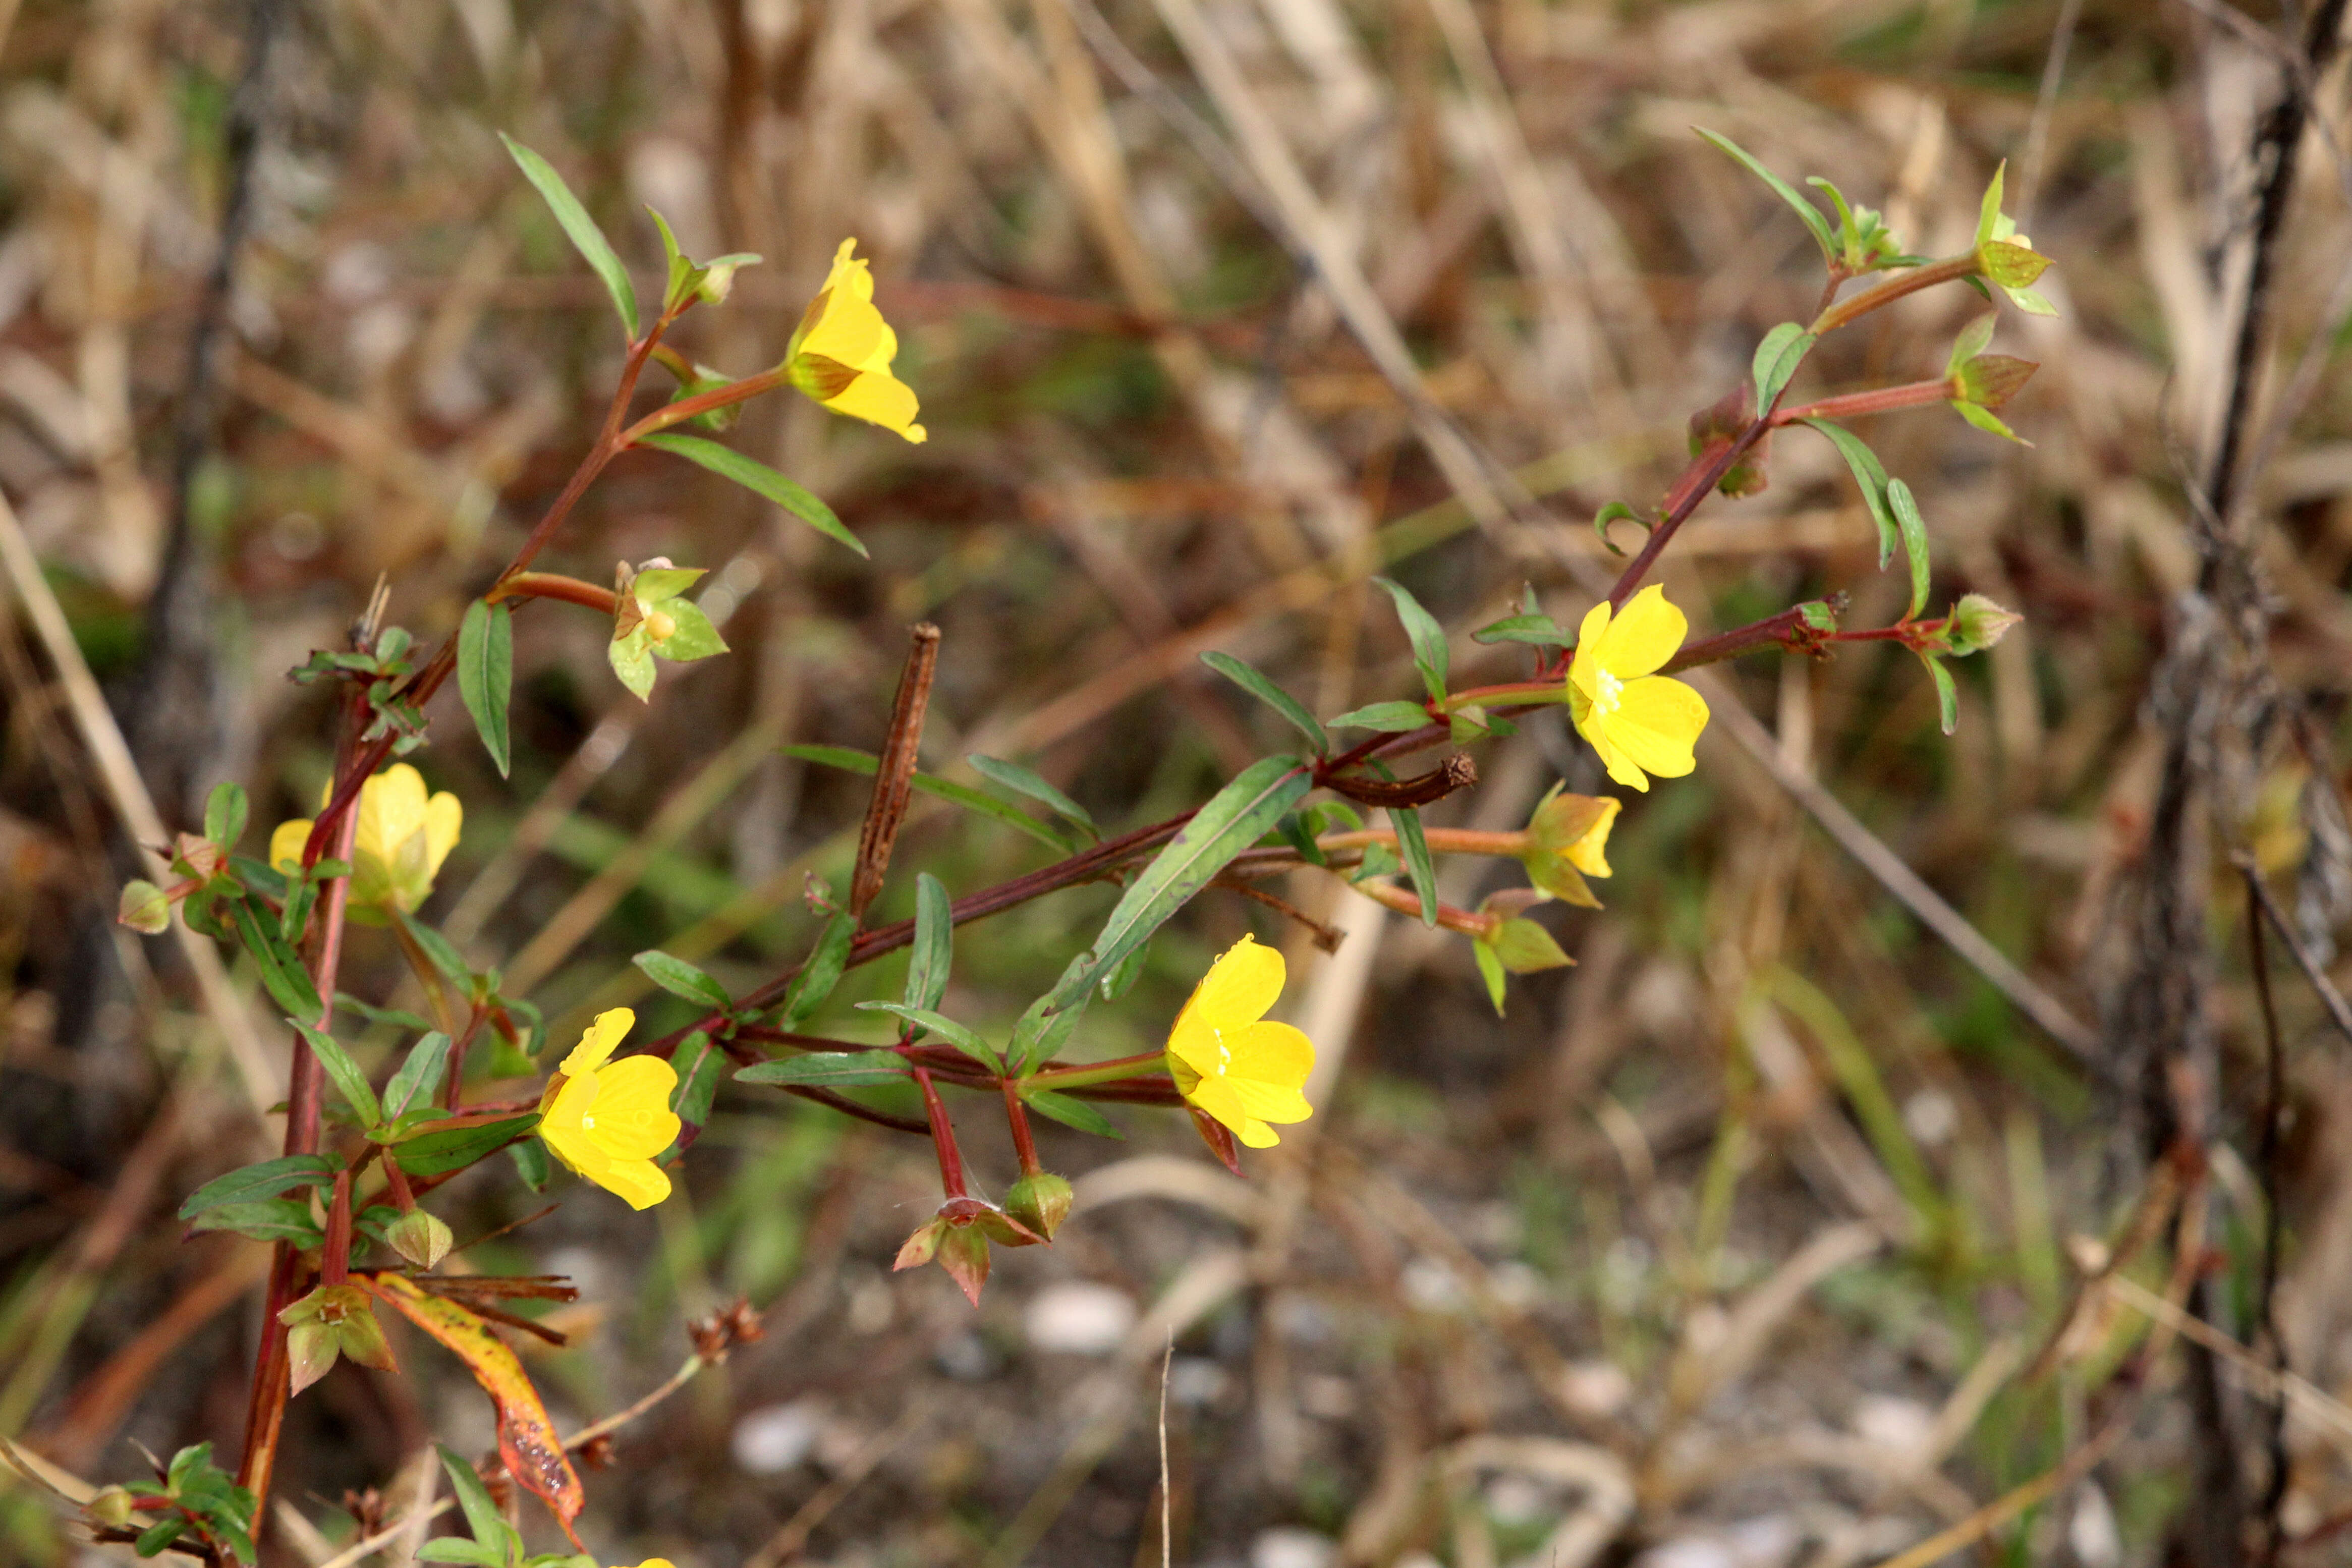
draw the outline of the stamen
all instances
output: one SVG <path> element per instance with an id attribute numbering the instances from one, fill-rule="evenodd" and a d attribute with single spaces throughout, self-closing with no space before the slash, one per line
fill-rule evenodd
<path id="1" fill-rule="evenodd" d="M 1595 711 L 1603 714 L 1613 713 L 1621 706 L 1624 683 L 1605 668 L 1598 671 L 1592 705 Z"/>

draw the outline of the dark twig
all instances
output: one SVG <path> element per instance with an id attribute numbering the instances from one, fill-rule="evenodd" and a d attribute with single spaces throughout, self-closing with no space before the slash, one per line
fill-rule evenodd
<path id="1" fill-rule="evenodd" d="M 907 813 L 929 699 L 936 670 L 941 633 L 937 626 L 923 622 L 911 628 L 911 639 L 896 697 L 887 737 L 877 764 L 873 793 L 861 830 L 852 882 L 849 909 L 858 921 L 881 889 L 897 836 Z"/>
<path id="2" fill-rule="evenodd" d="M 2263 1195 L 2264 1236 L 2255 1321 L 2267 1340 L 2273 1366 L 2279 1379 L 2279 1395 L 2270 1412 L 2266 1444 L 2271 1470 L 2261 1503 L 2264 1539 L 2259 1561 L 2264 1568 L 2275 1568 L 2284 1542 L 2283 1512 L 2290 1474 L 2285 1435 L 2288 1351 L 2279 1329 L 2275 1303 L 2282 1231 L 2280 1165 L 2285 1089 L 2283 1047 L 2263 937 L 2264 913 L 2261 875 L 2250 856 L 2235 858 L 2249 893 L 2246 910 L 2249 962 L 2263 1026 L 2265 1071 L 2264 1105 L 2255 1167 Z"/>
<path id="3" fill-rule="evenodd" d="M 2233 858 L 2246 881 L 2252 898 L 2294 960 L 2346 1040 L 2352 1041 L 2352 1008 L 2288 921 L 2249 855 L 2242 852 Z"/>

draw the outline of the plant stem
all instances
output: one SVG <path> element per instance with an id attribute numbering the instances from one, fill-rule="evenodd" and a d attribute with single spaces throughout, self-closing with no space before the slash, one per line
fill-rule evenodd
<path id="1" fill-rule="evenodd" d="M 1851 418 L 1916 407 L 1937 405 L 1952 400 L 1958 392 L 1949 377 L 1834 396 L 1775 413 L 1770 423 L 1777 428 L 1814 418 Z"/>
<path id="2" fill-rule="evenodd" d="M 1418 919 L 1423 909 L 1418 894 L 1388 882 L 1369 879 L 1349 884 L 1354 890 L 1391 909 Z M 1499 922 L 1496 916 L 1478 914 L 1441 902 L 1436 907 L 1436 923 L 1442 927 L 1475 937 L 1489 935 Z"/>
<path id="3" fill-rule="evenodd" d="M 1978 270 L 1978 255 L 1973 250 L 1894 276 L 1841 302 L 1832 304 L 1819 313 L 1810 330 L 1818 338 L 1896 300 L 1932 286 L 1974 275 Z"/>
<path id="4" fill-rule="evenodd" d="M 619 435 L 624 447 L 658 432 L 719 408 L 729 406 L 786 384 L 787 374 L 781 366 L 691 397 L 677 400 L 642 417 Z"/>
<path id="5" fill-rule="evenodd" d="M 951 1199 L 968 1196 L 963 1165 L 950 1119 L 934 1084 L 929 1069 L 919 1067 L 914 1069 L 915 1079 L 921 1092 L 939 1164 L 945 1196 Z"/>
<path id="6" fill-rule="evenodd" d="M 352 1172 L 348 1167 L 335 1173 L 320 1262 L 320 1285 L 340 1286 L 348 1282 L 352 1225 Z"/>
<path id="7" fill-rule="evenodd" d="M 558 600 L 594 609 L 608 616 L 617 614 L 618 597 L 614 590 L 566 575 L 534 572 L 523 572 L 501 580 L 485 597 L 490 604 L 511 598 L 541 598 Z"/>
<path id="8" fill-rule="evenodd" d="M 1426 827 L 1423 831 L 1429 848 L 1434 853 L 1469 854 L 1517 858 L 1528 850 L 1528 835 L 1523 831 L 1496 831 Z M 1393 829 L 1370 829 L 1322 835 L 1316 841 L 1319 849 L 1339 850 L 1381 846 L 1395 849 L 1398 838 Z"/>
<path id="9" fill-rule="evenodd" d="M 1164 1069 L 1166 1052 L 1153 1051 L 1094 1064 L 1066 1068 L 1046 1068 L 1026 1076 L 1021 1082 L 1031 1088 L 1062 1090 L 1139 1077 Z"/>
<path id="10" fill-rule="evenodd" d="M 1043 1168 L 1036 1152 L 1026 1110 L 1013 1079 L 1002 1077 L 999 1081 L 1006 1109 L 1010 1133 L 1024 1176 L 1039 1174 Z"/>

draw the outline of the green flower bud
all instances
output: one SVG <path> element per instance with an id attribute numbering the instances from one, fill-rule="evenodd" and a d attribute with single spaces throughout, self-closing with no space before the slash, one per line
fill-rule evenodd
<path id="1" fill-rule="evenodd" d="M 1029 1229 L 1050 1241 L 1069 1211 L 1074 1198 L 1071 1184 L 1066 1178 L 1051 1173 L 1040 1172 L 1022 1177 L 1007 1193 L 1004 1205 L 1005 1213 Z"/>
<path id="2" fill-rule="evenodd" d="M 133 879 L 122 888 L 118 908 L 118 922 L 136 931 L 151 935 L 163 932 L 168 927 L 171 900 L 159 887 L 143 879 Z"/>
<path id="3" fill-rule="evenodd" d="M 402 1215 L 386 1228 L 386 1239 L 399 1255 L 420 1269 L 433 1269 L 449 1251 L 454 1240 L 450 1227 L 436 1215 L 418 1208 Z"/>
<path id="4" fill-rule="evenodd" d="M 108 1529 L 121 1530 L 127 1528 L 135 1508 L 135 1500 L 129 1491 L 120 1486 L 109 1486 L 97 1492 L 84 1506 L 84 1513 L 92 1523 Z"/>
<path id="5" fill-rule="evenodd" d="M 1950 616 L 1949 646 L 1954 654 L 1965 655 L 1994 647 L 2002 639 L 2009 627 L 2022 621 L 2022 616 L 2007 610 L 1984 595 L 1972 593 L 1963 596 Z"/>

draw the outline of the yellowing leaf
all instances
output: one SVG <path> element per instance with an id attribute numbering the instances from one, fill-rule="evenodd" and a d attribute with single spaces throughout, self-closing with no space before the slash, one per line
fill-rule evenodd
<path id="1" fill-rule="evenodd" d="M 541 1399 L 513 1352 L 485 1320 L 457 1303 L 425 1292 L 404 1276 L 386 1274 L 362 1280 L 378 1297 L 464 1362 L 497 1408 L 499 1457 L 515 1480 L 547 1503 L 569 1535 L 584 1504 L 583 1488 Z"/>

